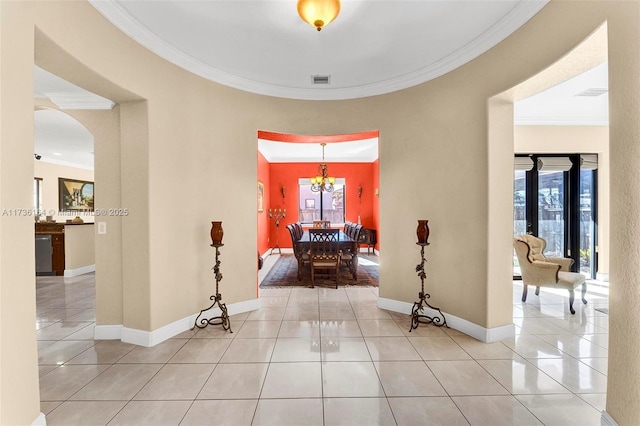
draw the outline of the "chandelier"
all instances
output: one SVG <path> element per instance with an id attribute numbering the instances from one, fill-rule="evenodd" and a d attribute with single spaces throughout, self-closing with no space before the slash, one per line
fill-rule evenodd
<path id="1" fill-rule="evenodd" d="M 322 149 L 322 163 L 318 167 L 318 175 L 314 177 L 310 178 L 311 184 L 311 190 L 314 192 L 333 192 L 334 189 L 335 177 L 329 177 L 328 175 L 327 166 L 324 161 L 324 148 L 327 143 L 321 143 Z"/>
<path id="2" fill-rule="evenodd" d="M 325 26 L 332 22 L 336 18 L 340 11 L 340 0 L 298 0 L 297 5 L 298 13 L 303 20 L 313 26 L 319 31 Z"/>

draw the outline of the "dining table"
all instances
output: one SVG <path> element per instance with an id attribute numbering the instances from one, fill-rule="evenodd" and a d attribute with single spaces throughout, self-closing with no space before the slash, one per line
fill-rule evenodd
<path id="1" fill-rule="evenodd" d="M 338 245 L 340 250 L 344 253 L 350 253 L 353 257 L 350 265 L 352 273 L 355 277 L 357 273 L 358 257 L 358 242 L 346 234 L 341 230 L 339 230 L 338 239 Z M 305 230 L 302 235 L 302 236 L 296 243 L 301 251 L 301 252 L 306 253 L 310 250 L 311 238 L 309 230 Z"/>

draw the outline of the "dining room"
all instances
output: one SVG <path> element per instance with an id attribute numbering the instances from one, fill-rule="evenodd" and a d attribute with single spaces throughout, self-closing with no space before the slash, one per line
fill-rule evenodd
<path id="1" fill-rule="evenodd" d="M 377 131 L 331 136 L 306 136 L 259 131 L 258 136 L 258 198 L 257 202 L 258 252 L 264 262 L 264 270 L 259 270 L 259 286 L 312 286 L 317 270 L 319 282 L 330 287 L 338 285 L 378 285 L 378 270 L 380 250 L 379 231 L 379 168 Z M 338 269 L 314 269 L 309 258 L 312 247 L 317 249 L 324 245 L 317 241 L 312 243 L 313 238 L 327 239 L 327 234 L 318 235 L 323 228 L 334 235 L 340 258 Z M 289 230 L 295 226 L 295 233 Z"/>

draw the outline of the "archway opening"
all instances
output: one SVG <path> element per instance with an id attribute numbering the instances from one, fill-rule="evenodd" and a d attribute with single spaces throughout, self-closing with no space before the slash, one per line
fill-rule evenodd
<path id="1" fill-rule="evenodd" d="M 277 260 L 274 255 L 295 256 L 295 245 L 294 238 L 287 229 L 287 225 L 298 223 L 303 230 L 313 227 L 314 221 L 328 221 L 331 228 L 338 228 L 343 231 L 351 231 L 352 225 L 359 228 L 357 251 L 362 254 L 359 259 L 361 265 L 376 264 L 380 253 L 380 243 L 378 239 L 379 219 L 378 191 L 379 183 L 378 131 L 339 135 L 319 136 L 298 135 L 258 131 L 258 210 L 257 214 L 258 232 L 258 250 L 268 270 Z M 329 192 L 311 182 L 322 174 L 320 164 L 326 164 L 326 174 L 333 181 Z M 367 275 L 361 277 L 357 274 L 352 274 L 354 282 L 343 281 L 345 285 L 366 281 L 378 284 L 377 272 L 373 280 Z M 258 275 L 259 286 L 266 286 L 262 281 L 269 273 L 261 270 Z M 305 285 L 305 281 L 300 280 L 300 285 Z M 370 260 L 366 256 L 376 256 Z"/>

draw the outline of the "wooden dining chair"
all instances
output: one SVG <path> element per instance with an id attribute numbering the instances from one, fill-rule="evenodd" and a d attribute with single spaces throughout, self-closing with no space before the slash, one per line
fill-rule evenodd
<path id="1" fill-rule="evenodd" d="M 344 229 L 343 231 L 346 235 L 351 236 L 351 232 L 353 227 L 353 224 L 350 222 L 345 222 Z"/>
<path id="2" fill-rule="evenodd" d="M 311 270 L 311 287 L 315 287 L 315 280 L 316 276 L 326 277 L 328 279 L 335 278 L 335 288 L 338 289 L 339 275 L 339 269 L 341 262 L 341 252 L 339 246 L 339 229 L 319 229 L 313 228 L 309 230 L 310 247 L 309 254 Z"/>
<path id="3" fill-rule="evenodd" d="M 305 264 L 310 262 L 309 253 L 305 251 L 302 245 L 298 236 L 295 224 L 290 224 L 286 226 L 286 227 L 290 234 L 292 242 L 292 246 L 295 257 L 297 261 L 298 267 L 297 277 L 299 281 L 302 279 L 302 272 Z"/>
<path id="4" fill-rule="evenodd" d="M 341 255 L 341 261 L 345 267 L 347 267 L 353 277 L 354 281 L 357 281 L 357 271 L 358 259 L 359 245 L 358 241 L 360 233 L 363 228 L 362 225 L 353 225 L 349 227 L 349 233 L 344 233 L 354 240 L 354 244 L 346 250 L 343 248 Z"/>

